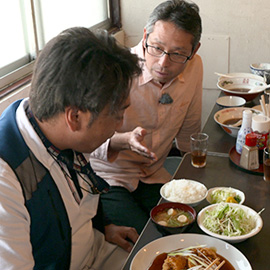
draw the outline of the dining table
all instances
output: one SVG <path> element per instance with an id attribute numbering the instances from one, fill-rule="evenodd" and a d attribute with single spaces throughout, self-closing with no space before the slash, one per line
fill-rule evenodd
<path id="1" fill-rule="evenodd" d="M 209 189 L 213 187 L 232 187 L 241 190 L 245 195 L 244 205 L 245 205 L 260 213 L 263 221 L 263 226 L 260 232 L 256 235 L 240 243 L 229 243 L 241 252 L 248 260 L 251 265 L 253 270 L 265 270 L 270 269 L 268 254 L 270 250 L 270 182 L 265 182 L 262 174 L 254 174 L 240 168 L 232 161 L 229 155 L 230 149 L 235 146 L 236 138 L 232 137 L 223 131 L 221 127 L 214 121 L 213 117 L 216 112 L 222 108 L 215 104 L 202 131 L 209 135 L 209 142 L 207 158 L 207 165 L 203 168 L 196 168 L 191 165 L 191 153 L 186 153 L 171 179 L 188 179 L 195 180 L 204 184 Z M 154 223 L 149 219 L 128 257 L 123 267 L 123 270 L 132 270 L 130 267 L 133 259 L 138 252 L 147 244 L 157 239 L 166 236 L 159 231 Z M 206 235 L 199 227 L 195 221 L 190 228 L 183 233 L 199 234 Z M 210 204 L 205 200 L 194 208 L 198 214 L 202 208 Z M 258 104 L 258 99 L 248 103 L 248 108 Z M 166 202 L 162 197 L 158 203 Z"/>

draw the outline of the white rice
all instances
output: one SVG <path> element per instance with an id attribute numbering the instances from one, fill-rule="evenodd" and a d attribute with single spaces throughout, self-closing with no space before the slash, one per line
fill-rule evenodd
<path id="1" fill-rule="evenodd" d="M 187 203 L 193 203 L 202 200 L 205 196 L 207 192 L 207 191 L 206 187 L 202 184 L 193 180 L 179 179 L 175 180 L 175 179 L 164 185 L 162 190 L 163 192 L 163 196 L 164 196 L 166 200 L 174 202 Z"/>

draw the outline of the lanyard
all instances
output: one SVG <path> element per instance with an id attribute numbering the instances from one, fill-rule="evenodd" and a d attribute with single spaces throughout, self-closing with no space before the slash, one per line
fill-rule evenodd
<path id="1" fill-rule="evenodd" d="M 95 194 L 107 193 L 110 187 L 108 183 L 104 179 L 100 177 L 95 173 L 90 165 L 87 161 L 82 153 L 75 151 L 74 152 L 78 160 L 79 164 L 74 163 L 73 159 L 70 159 L 65 153 L 65 151 L 62 151 L 53 145 L 45 136 L 39 127 L 35 119 L 31 110 L 28 105 L 26 109 L 26 114 L 31 124 L 43 143 L 46 148 L 48 152 L 54 159 L 63 163 L 70 169 L 76 171 L 82 178 L 90 187 L 91 191 L 90 193 Z M 83 177 L 82 174 L 87 175 L 89 180 Z"/>

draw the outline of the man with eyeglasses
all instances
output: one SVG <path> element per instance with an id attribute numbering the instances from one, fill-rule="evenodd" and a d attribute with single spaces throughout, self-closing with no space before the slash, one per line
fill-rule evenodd
<path id="1" fill-rule="evenodd" d="M 94 156 L 91 159 L 91 163 L 96 172 L 105 179 L 112 186 L 109 192 L 101 196 L 104 209 L 108 216 L 117 224 L 135 227 L 137 231 L 141 232 L 149 217 L 150 210 L 160 199 L 160 186 L 170 180 L 175 169 L 166 159 L 174 141 L 178 149 L 183 152 L 190 151 L 190 135 L 195 132 L 199 132 L 201 127 L 202 87 L 203 68 L 200 56 L 196 54 L 200 46 L 201 29 L 201 20 L 198 5 L 182 0 L 171 0 L 162 3 L 156 7 L 150 16 L 144 29 L 143 40 L 131 50 L 142 59 L 143 67 L 143 74 L 133 83 L 131 91 L 131 106 L 125 111 L 123 127 L 111 138 L 109 146 L 102 145 L 97 151 L 105 153 L 108 149 L 111 159 L 107 160 L 101 160 Z M 164 165 L 165 159 L 168 166 L 166 171 Z"/>

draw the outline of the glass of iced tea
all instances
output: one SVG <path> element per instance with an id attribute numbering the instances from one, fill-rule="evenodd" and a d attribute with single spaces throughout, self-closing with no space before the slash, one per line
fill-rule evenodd
<path id="1" fill-rule="evenodd" d="M 202 168 L 205 167 L 206 163 L 207 148 L 208 144 L 208 140 L 209 136 L 205 133 L 195 133 L 190 136 L 191 156 L 191 163 L 194 167 L 198 168 Z"/>
<path id="2" fill-rule="evenodd" d="M 267 146 L 265 149 L 264 147 L 263 157 L 263 161 L 264 175 L 264 179 L 265 181 L 269 181 L 270 183 L 270 150 Z"/>

